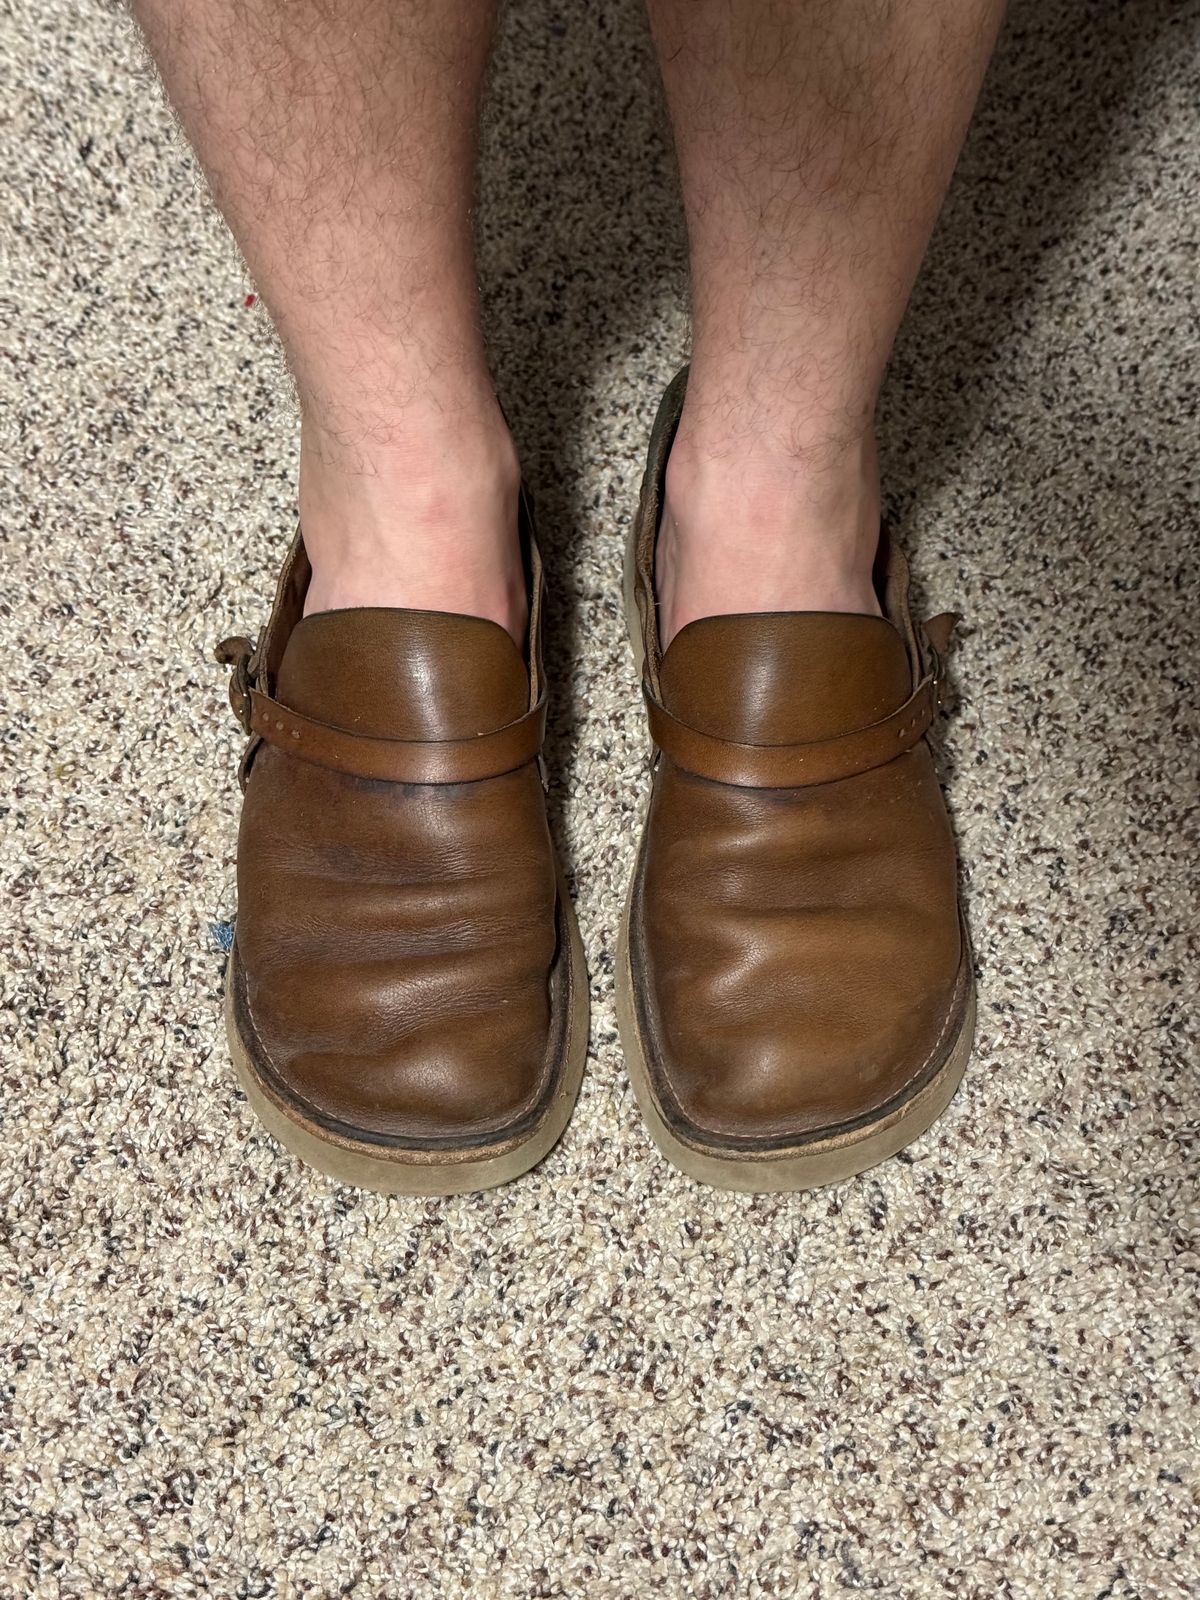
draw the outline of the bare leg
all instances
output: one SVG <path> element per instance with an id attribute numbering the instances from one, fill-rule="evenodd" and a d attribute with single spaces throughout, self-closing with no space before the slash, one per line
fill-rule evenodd
<path id="1" fill-rule="evenodd" d="M 880 499 L 873 418 L 883 371 L 967 125 L 1003 10 L 1000 0 L 648 0 L 675 132 L 692 252 L 694 343 L 687 401 L 669 465 L 657 570 L 664 639 L 698 616 L 756 609 L 878 611 L 869 576 L 877 545 Z"/>
<path id="2" fill-rule="evenodd" d="M 134 6 L 169 93 L 277 327 L 297 384 L 301 411 L 300 512 L 314 571 L 309 610 L 366 604 L 441 609 L 491 617 L 521 637 L 526 605 L 516 535 L 517 460 L 491 387 L 479 326 L 471 222 L 478 103 L 494 19 L 488 0 L 136 0 Z"/>

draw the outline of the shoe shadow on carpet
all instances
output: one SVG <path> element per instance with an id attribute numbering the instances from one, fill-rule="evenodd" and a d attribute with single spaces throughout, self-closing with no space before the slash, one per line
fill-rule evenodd
<path id="1" fill-rule="evenodd" d="M 1096 261 L 1086 235 L 1097 211 L 1114 206 L 1126 221 L 1139 198 L 1131 152 L 1152 143 L 1154 117 L 1168 115 L 1171 97 L 1156 93 L 1156 79 L 1188 55 L 1188 21 L 1174 0 L 1149 0 L 1135 7 L 1109 0 L 1081 8 L 1067 0 L 1018 0 L 1011 5 L 970 133 L 895 349 L 881 408 L 885 485 L 902 512 L 917 517 L 929 490 L 952 476 L 995 410 L 1014 411 L 1007 389 L 1013 374 L 1023 371 L 1020 353 L 1041 320 L 1059 310 L 1052 300 L 1111 268 Z M 1046 373 L 1043 391 L 1024 400 L 1030 477 L 1054 468 L 1038 449 L 1041 413 L 1052 423 L 1082 397 L 1113 409 L 1098 427 L 1071 430 L 1071 439 L 1086 472 L 1110 468 L 1119 436 L 1133 433 L 1120 396 L 1089 365 L 1092 343 L 1085 310 L 1064 334 L 1079 355 L 1082 372 Z M 1132 275 L 1139 266 L 1132 239 L 1126 261 Z M 1188 374 L 1181 361 L 1169 375 L 1183 384 Z M 1127 335 L 1131 349 L 1139 343 L 1136 327 Z M 1188 308 L 1177 307 L 1181 333 Z"/>

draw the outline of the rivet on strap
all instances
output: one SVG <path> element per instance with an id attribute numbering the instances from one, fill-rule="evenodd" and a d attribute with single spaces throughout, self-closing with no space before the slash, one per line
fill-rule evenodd
<path id="1" fill-rule="evenodd" d="M 937 681 L 931 676 L 924 678 L 907 702 L 886 718 L 867 727 L 819 742 L 776 745 L 754 745 L 725 740 L 694 728 L 673 716 L 644 686 L 651 735 L 656 745 L 675 765 L 696 776 L 731 785 L 750 788 L 786 788 L 819 785 L 852 777 L 890 762 L 917 743 L 930 726 L 937 704 Z"/>

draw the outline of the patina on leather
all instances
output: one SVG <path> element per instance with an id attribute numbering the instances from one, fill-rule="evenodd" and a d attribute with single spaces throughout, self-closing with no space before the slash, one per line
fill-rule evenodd
<path id="1" fill-rule="evenodd" d="M 546 712 L 540 641 L 543 586 L 540 559 L 525 515 L 532 616 L 524 657 L 505 630 L 486 619 L 432 612 L 367 608 L 302 616 L 310 567 L 298 532 L 280 579 L 271 619 L 256 650 L 242 638 L 224 642 L 217 654 L 234 668 L 230 702 L 250 738 L 241 769 L 245 795 L 238 847 L 238 909 L 229 978 L 237 1038 L 267 1092 L 302 1126 L 340 1141 L 397 1153 L 499 1149 L 537 1125 L 560 1086 L 575 983 L 566 907 L 548 827 L 539 756 Z"/>
<path id="2" fill-rule="evenodd" d="M 794 612 L 717 616 L 690 623 L 661 651 L 654 588 L 654 559 L 665 465 L 683 401 L 686 372 L 670 388 L 656 423 L 633 546 L 633 594 L 644 653 L 644 689 L 656 751 L 650 802 L 628 910 L 628 958 L 638 1042 L 660 1114 L 671 1136 L 699 1150 L 755 1157 L 850 1135 L 887 1117 L 937 1074 L 966 1031 L 971 982 L 958 904 L 955 847 L 926 738 L 939 699 L 942 654 L 954 619 L 943 615 L 922 628 L 911 621 L 905 559 L 884 535 L 876 574 L 884 616 Z"/>

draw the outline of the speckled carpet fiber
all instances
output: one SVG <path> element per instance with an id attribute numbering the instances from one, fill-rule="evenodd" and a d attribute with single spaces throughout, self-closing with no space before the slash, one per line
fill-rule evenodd
<path id="1" fill-rule="evenodd" d="M 929 606 L 965 612 L 944 755 L 982 984 L 979 1047 L 963 1092 L 931 1136 L 862 1181 L 808 1196 L 759 1199 L 706 1192 L 666 1167 L 645 1136 L 621 1065 L 612 1005 L 613 944 L 646 770 L 642 716 L 618 614 L 618 559 L 657 394 L 685 352 L 680 223 L 646 33 L 635 1 L 513 4 L 497 62 L 480 230 L 497 374 L 542 505 L 553 579 L 554 798 L 593 972 L 593 1055 L 569 1135 L 539 1172 L 497 1193 L 446 1201 L 387 1200 L 332 1186 L 278 1151 L 236 1090 L 220 1027 L 223 938 L 232 915 L 238 745 L 212 641 L 261 623 L 291 519 L 295 437 L 290 397 L 265 319 L 119 9 L 49 0 L 0 12 L 5 220 L 0 698 L 4 739 L 0 1596 L 365 1596 L 926 1596 L 1181 1597 L 1197 1593 L 1197 1213 L 1186 1148 L 1197 1127 L 1196 482 L 1197 12 L 1180 4 L 1018 0 L 894 363 L 882 420 L 889 491 Z"/>

